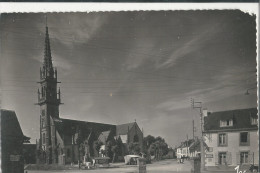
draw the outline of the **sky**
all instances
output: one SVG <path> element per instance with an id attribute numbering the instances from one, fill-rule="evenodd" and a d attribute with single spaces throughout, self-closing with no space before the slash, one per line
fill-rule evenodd
<path id="1" fill-rule="evenodd" d="M 194 120 L 196 129 L 195 136 L 199 136 L 200 118 L 198 109 L 192 109 L 190 99 L 193 98 L 197 101 L 202 102 L 202 108 L 213 112 L 256 107 L 257 103 L 256 84 L 256 29 L 255 16 L 236 10 L 203 10 L 199 11 L 152 11 L 118 12 L 66 13 L 47 13 L 53 63 L 58 72 L 63 105 L 60 106 L 60 117 L 64 118 L 103 123 L 120 124 L 136 121 L 143 130 L 145 135 L 162 136 L 171 147 L 179 146 L 180 142 L 192 137 L 192 120 Z M 0 15 L 1 52 L 0 75 L 1 108 L 15 111 L 24 134 L 30 137 L 33 144 L 39 138 L 40 110 L 37 101 L 37 92 L 40 75 L 39 70 L 43 62 L 45 29 L 46 22 L 44 13 L 12 13 Z M 249 89 L 249 95 L 244 94 Z"/>

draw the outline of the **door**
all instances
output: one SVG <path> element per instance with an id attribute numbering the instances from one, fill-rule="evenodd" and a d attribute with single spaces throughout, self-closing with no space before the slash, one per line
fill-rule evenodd
<path id="1" fill-rule="evenodd" d="M 226 163 L 226 152 L 220 152 L 219 155 L 218 159 L 219 157 L 219 165 L 225 165 Z"/>

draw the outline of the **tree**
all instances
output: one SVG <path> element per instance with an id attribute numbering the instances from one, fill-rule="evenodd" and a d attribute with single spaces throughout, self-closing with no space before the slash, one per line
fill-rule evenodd
<path id="1" fill-rule="evenodd" d="M 84 142 L 82 134 L 80 129 L 78 125 L 77 130 L 77 135 L 76 142 L 78 150 L 78 158 L 79 170 L 80 168 L 80 160 L 81 156 L 83 156 L 81 148 L 82 145 L 80 145 Z"/>
<path id="2" fill-rule="evenodd" d="M 97 140 L 98 141 L 94 141 L 93 146 L 95 151 L 97 152 L 97 156 L 99 157 L 99 151 L 101 147 L 103 144 L 102 142 Z"/>
<path id="3" fill-rule="evenodd" d="M 112 163 L 116 162 L 115 161 L 115 159 L 117 155 L 119 150 L 119 146 L 116 144 L 111 147 L 111 152 L 112 150 L 113 156 Z"/>
<path id="4" fill-rule="evenodd" d="M 162 156 L 166 155 L 168 152 L 168 146 L 164 139 L 159 136 L 160 137 L 153 138 L 155 137 L 148 135 L 150 136 L 147 136 L 145 140 L 146 144 L 146 151 L 149 155 L 154 156 L 155 156 L 156 161 L 157 160 L 161 160 L 162 158 Z"/>
<path id="5" fill-rule="evenodd" d="M 144 151 L 147 155 L 148 153 L 148 151 L 151 144 L 157 140 L 154 139 L 156 138 L 150 135 L 146 136 L 148 137 L 144 137 L 143 141 Z"/>
<path id="6" fill-rule="evenodd" d="M 111 141 L 108 141 L 105 147 L 105 155 L 108 157 L 112 158 L 112 150 L 111 150 L 113 145 L 113 141 L 109 140 Z"/>
<path id="7" fill-rule="evenodd" d="M 137 143 L 130 143 L 128 146 L 129 153 L 132 154 L 139 154 L 141 150 L 140 145 Z"/>

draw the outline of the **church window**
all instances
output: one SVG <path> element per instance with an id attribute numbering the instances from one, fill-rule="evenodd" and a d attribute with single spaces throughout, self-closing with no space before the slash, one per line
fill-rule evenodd
<path id="1" fill-rule="evenodd" d="M 67 157 L 70 157 L 70 149 L 68 147 L 67 152 Z"/>
<path id="2" fill-rule="evenodd" d="M 139 139 L 137 133 L 134 137 L 133 142 L 139 142 Z"/>
<path id="3" fill-rule="evenodd" d="M 46 141 L 45 140 L 45 133 L 43 133 L 42 136 L 42 142 L 44 145 Z"/>
<path id="4" fill-rule="evenodd" d="M 44 95 L 44 90 L 42 86 L 41 91 L 42 98 Z"/>
<path id="5" fill-rule="evenodd" d="M 45 116 L 45 110 L 43 110 L 45 109 L 41 110 L 41 115 L 44 116 Z"/>
<path id="6" fill-rule="evenodd" d="M 43 93 L 44 98 L 46 95 L 46 87 L 44 85 L 43 90 L 44 88 Z"/>
<path id="7" fill-rule="evenodd" d="M 45 122 L 43 118 L 42 120 L 42 126 L 44 129 L 45 126 Z"/>

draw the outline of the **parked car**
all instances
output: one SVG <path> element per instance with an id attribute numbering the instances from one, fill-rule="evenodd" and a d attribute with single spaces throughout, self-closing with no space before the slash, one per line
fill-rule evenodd
<path id="1" fill-rule="evenodd" d="M 141 158 L 141 156 L 135 155 L 126 155 L 125 157 L 124 155 L 125 163 L 125 164 L 130 165 L 136 165 L 137 163 L 137 159 L 140 158 Z"/>

